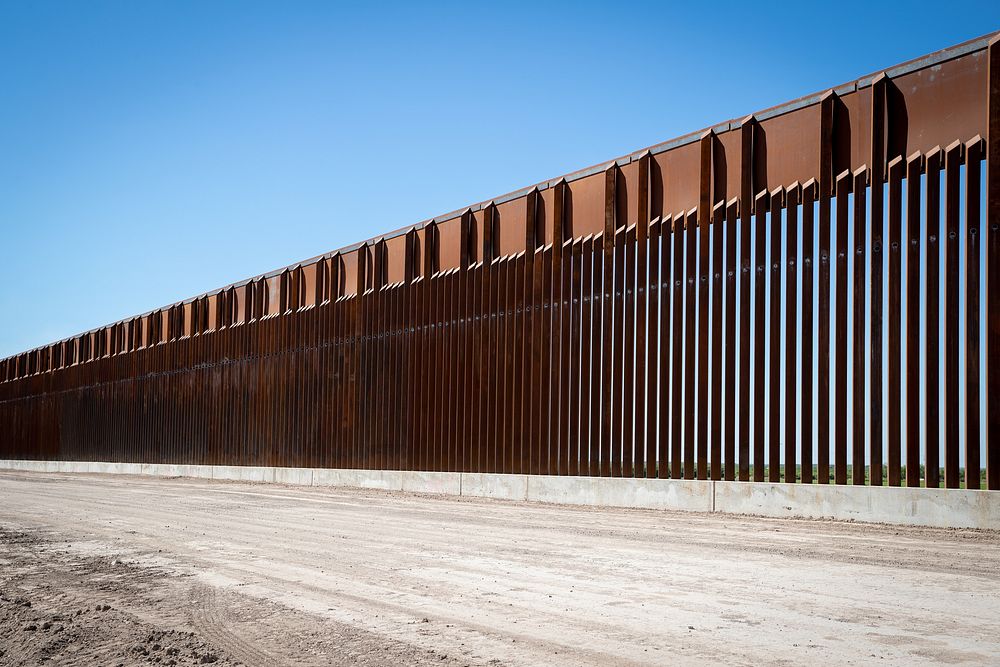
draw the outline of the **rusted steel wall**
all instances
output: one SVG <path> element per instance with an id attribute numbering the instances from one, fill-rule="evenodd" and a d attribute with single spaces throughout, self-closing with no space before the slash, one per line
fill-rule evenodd
<path id="1" fill-rule="evenodd" d="M 989 489 L 1000 489 L 1000 401 L 1000 327 L 1000 43 L 990 35 L 795 102 L 730 122 L 254 279 L 0 361 L 0 458 L 502 472 L 978 487 L 983 466 Z"/>

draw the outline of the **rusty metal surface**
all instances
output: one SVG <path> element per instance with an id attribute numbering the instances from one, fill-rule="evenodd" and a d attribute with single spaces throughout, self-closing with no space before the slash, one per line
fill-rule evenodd
<path id="1" fill-rule="evenodd" d="M 0 458 L 276 465 L 785 481 L 964 486 L 1000 489 L 1000 407 L 994 397 L 1000 384 L 1000 45 L 993 34 L 807 97 L 655 146 L 0 361 Z"/>

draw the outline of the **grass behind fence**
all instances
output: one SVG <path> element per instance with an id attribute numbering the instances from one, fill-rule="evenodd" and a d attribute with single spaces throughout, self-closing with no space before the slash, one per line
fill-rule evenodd
<path id="1" fill-rule="evenodd" d="M 782 482 L 791 482 L 802 483 L 802 465 L 797 465 L 795 480 L 785 478 L 785 469 L 782 465 L 779 477 Z M 926 487 L 925 465 L 921 464 L 920 469 L 920 487 Z M 959 468 L 960 488 L 966 489 L 965 474 L 965 468 Z M 981 469 L 980 474 L 980 489 L 986 489 L 986 469 Z M 888 467 L 883 465 L 882 480 L 882 486 L 888 487 Z M 850 481 L 853 477 L 853 466 L 848 464 L 846 475 L 848 481 L 847 485 L 851 485 Z M 830 465 L 828 484 L 834 484 L 835 466 Z M 865 465 L 865 476 L 864 485 L 870 485 L 870 467 Z M 819 484 L 818 466 L 813 466 L 813 484 Z M 902 481 L 901 486 L 905 486 L 907 466 L 902 466 L 900 477 Z M 944 488 L 944 469 L 940 468 L 939 478 L 941 481 L 940 488 Z M 764 466 L 764 476 L 765 482 L 769 477 L 769 466 Z M 751 478 L 754 471 L 751 466 Z"/>

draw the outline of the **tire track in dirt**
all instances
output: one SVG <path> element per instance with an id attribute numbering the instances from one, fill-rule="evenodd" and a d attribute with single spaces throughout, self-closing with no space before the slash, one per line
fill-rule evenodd
<path id="1" fill-rule="evenodd" d="M 254 646 L 248 638 L 233 631 L 226 617 L 226 607 L 219 604 L 218 593 L 214 587 L 203 585 L 194 585 L 190 592 L 190 611 L 192 623 L 199 633 L 249 667 L 285 667 L 286 663 L 274 655 Z"/>

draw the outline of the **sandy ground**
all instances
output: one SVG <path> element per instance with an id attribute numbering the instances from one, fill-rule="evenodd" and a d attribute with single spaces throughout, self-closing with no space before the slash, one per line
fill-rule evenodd
<path id="1" fill-rule="evenodd" d="M 1000 664 L 1000 534 L 633 510 L 576 508 L 460 498 L 188 480 L 0 472 L 0 665 L 193 665 L 612 665 L 723 662 L 730 664 Z"/>

